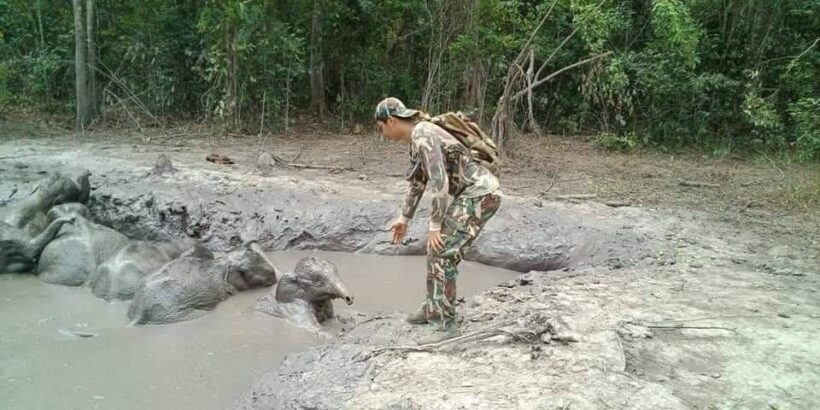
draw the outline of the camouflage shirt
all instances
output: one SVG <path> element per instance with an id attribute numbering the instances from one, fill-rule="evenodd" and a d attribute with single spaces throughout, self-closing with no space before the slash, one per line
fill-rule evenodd
<path id="1" fill-rule="evenodd" d="M 496 192 L 499 187 L 499 181 L 491 172 L 472 158 L 468 149 L 449 133 L 433 123 L 422 121 L 416 124 L 413 130 L 410 155 L 413 162 L 420 163 L 420 169 L 408 177 L 410 184 L 403 204 L 400 220 L 407 221 L 414 216 L 419 203 L 429 182 L 432 200 L 429 230 L 439 230 L 449 203 L 449 196 L 473 198 Z"/>

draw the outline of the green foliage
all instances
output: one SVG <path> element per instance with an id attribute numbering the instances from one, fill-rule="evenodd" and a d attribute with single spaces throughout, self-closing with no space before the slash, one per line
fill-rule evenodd
<path id="1" fill-rule="evenodd" d="M 792 104 L 790 106 L 788 111 L 794 124 L 794 133 L 796 136 L 796 146 L 799 159 L 803 161 L 807 161 L 820 159 L 820 98 L 814 97 L 803 98 Z"/>
<path id="2" fill-rule="evenodd" d="M 210 113 L 226 121 L 233 127 L 241 127 L 243 112 L 250 112 L 255 115 L 262 115 L 260 104 L 265 104 L 267 115 L 277 111 L 284 101 L 289 90 L 281 85 L 298 82 L 304 74 L 304 41 L 298 32 L 285 23 L 269 17 L 265 2 L 250 0 L 211 1 L 202 9 L 197 22 L 197 30 L 201 34 L 204 47 L 196 69 L 209 87 L 204 95 L 204 108 Z"/>
<path id="3" fill-rule="evenodd" d="M 369 121 L 374 103 L 389 94 L 419 106 L 432 71 L 434 87 L 429 109 L 441 111 L 466 109 L 488 121 L 503 90 L 508 67 L 553 1 L 513 0 L 222 0 L 188 1 L 145 0 L 137 2 L 96 2 L 100 77 L 107 105 L 139 103 L 158 117 L 212 118 L 233 128 L 258 129 L 261 117 L 268 127 L 282 120 L 285 100 L 291 109 L 306 110 L 311 98 L 310 69 L 321 70 L 330 119 Z M 627 150 L 647 143 L 667 150 L 691 144 L 720 155 L 739 149 L 793 151 L 804 161 L 818 160 L 817 101 L 820 90 L 820 1 L 810 0 L 609 0 L 560 0 L 532 42 L 537 68 L 544 64 L 544 75 L 604 51 L 614 55 L 564 73 L 533 91 L 533 112 L 541 131 L 598 134 L 601 146 Z M 20 105 L 70 112 L 73 101 L 73 19 L 71 7 L 59 0 L 0 0 L 0 103 L 4 107 Z M 509 112 L 519 124 L 529 116 L 527 104 L 519 100 Z M 311 67 L 311 50 L 319 53 Z"/>
<path id="4" fill-rule="evenodd" d="M 746 116 L 747 121 L 751 124 L 751 135 L 758 143 L 762 142 L 772 148 L 782 148 L 785 143 L 783 136 L 783 126 L 781 117 L 775 108 L 772 102 L 760 96 L 760 92 L 758 86 L 750 86 L 743 101 L 743 112 Z M 752 78 L 756 77 L 757 73 L 749 73 Z"/>
<path id="5" fill-rule="evenodd" d="M 651 13 L 652 19 L 652 25 L 655 37 L 653 47 L 656 54 L 664 56 L 673 63 L 682 63 L 685 68 L 690 70 L 695 68 L 699 60 L 697 49 L 700 34 L 700 29 L 690 16 L 689 8 L 681 0 L 653 0 Z"/>

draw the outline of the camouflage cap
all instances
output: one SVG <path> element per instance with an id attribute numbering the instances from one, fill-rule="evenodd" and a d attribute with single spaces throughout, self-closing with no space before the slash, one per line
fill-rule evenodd
<path id="1" fill-rule="evenodd" d="M 380 101 L 376 108 L 374 118 L 378 121 L 384 121 L 390 116 L 395 116 L 405 118 L 409 118 L 414 116 L 420 111 L 406 108 L 403 102 L 393 96 Z"/>

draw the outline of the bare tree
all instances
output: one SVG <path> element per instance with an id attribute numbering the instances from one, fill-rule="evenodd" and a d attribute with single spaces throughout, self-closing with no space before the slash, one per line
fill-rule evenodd
<path id="1" fill-rule="evenodd" d="M 35 4 L 38 29 L 40 43 L 40 47 L 42 50 L 45 46 L 45 39 L 43 26 L 42 11 L 42 0 L 36 0 Z"/>
<path id="2" fill-rule="evenodd" d="M 94 0 L 81 0 L 73 0 L 73 5 L 75 36 L 75 79 L 76 101 L 76 126 L 81 129 L 89 124 L 99 114 L 101 98 L 101 90 L 97 85 L 96 79 L 97 65 L 97 58 L 96 41 L 94 37 Z"/>
<path id="3" fill-rule="evenodd" d="M 310 85 L 311 91 L 310 106 L 310 110 L 316 113 L 323 122 L 326 109 L 325 92 L 325 87 L 323 73 L 322 38 L 322 0 L 314 0 L 313 7 L 311 27 L 310 60 Z"/>
<path id="4" fill-rule="evenodd" d="M 583 20 L 578 22 L 575 29 L 569 34 L 564 39 L 540 65 L 535 71 L 536 62 L 532 43 L 537 34 L 551 14 L 558 1 L 554 0 L 550 7 L 535 28 L 517 56 L 510 64 L 504 80 L 504 88 L 502 94 L 499 98 L 496 110 L 492 120 L 491 133 L 493 138 L 502 150 L 509 134 L 512 123 L 510 116 L 511 112 L 511 105 L 524 96 L 528 96 L 529 120 L 534 128 L 537 128 L 532 110 L 532 91 L 564 72 L 583 65 L 611 55 L 611 51 L 606 52 L 592 56 L 569 65 L 547 74 L 544 72 L 558 53 L 581 28 Z M 606 0 L 602 0 L 596 7 L 600 7 Z"/>
<path id="5" fill-rule="evenodd" d="M 92 120 L 99 115 L 100 105 L 100 94 L 98 89 L 96 77 L 97 67 L 97 55 L 95 34 L 94 27 L 94 0 L 86 0 L 86 24 L 87 62 L 88 66 L 87 73 L 87 85 L 88 89 L 87 98 L 87 102 L 89 106 L 89 114 Z"/>
<path id="6" fill-rule="evenodd" d="M 76 93 L 76 124 L 78 128 L 83 128 L 91 121 L 91 114 L 89 111 L 87 52 L 86 36 L 84 24 L 82 0 L 73 0 L 75 39 L 75 71 Z"/>
<path id="7" fill-rule="evenodd" d="M 441 71 L 444 55 L 460 33 L 464 32 L 471 22 L 471 16 L 476 4 L 475 0 L 432 0 L 433 8 L 430 7 L 431 0 L 425 0 L 425 9 L 430 20 L 431 39 L 429 45 L 427 63 L 427 75 L 426 82 L 422 97 L 422 108 L 432 112 L 438 111 L 440 95 L 435 92 L 441 88 Z"/>
<path id="8" fill-rule="evenodd" d="M 488 79 L 489 75 L 490 63 L 480 52 L 468 62 L 466 62 L 462 78 L 462 88 L 463 92 L 461 100 L 461 105 L 474 111 L 475 118 L 479 124 L 483 124 L 484 104 L 487 87 L 489 83 Z M 478 24 L 478 19 L 480 15 L 478 11 L 478 0 L 472 0 L 469 4 L 469 8 L 467 16 L 467 23 L 463 30 L 464 34 L 474 32 L 475 28 Z"/>

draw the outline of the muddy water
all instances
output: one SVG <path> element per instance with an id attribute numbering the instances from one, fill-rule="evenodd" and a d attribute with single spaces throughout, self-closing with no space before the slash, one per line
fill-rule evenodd
<path id="1" fill-rule="evenodd" d="M 242 293 L 223 302 L 212 312 L 196 320 L 168 325 L 127 327 L 127 302 L 109 303 L 94 297 L 87 289 L 56 286 L 42 283 L 36 277 L 0 275 L 0 409 L 144 409 L 149 408 L 224 409 L 258 376 L 277 367 L 285 355 L 323 342 L 321 338 L 278 319 L 254 311 L 254 301 L 268 289 Z M 315 255 L 327 258 L 338 266 L 342 277 L 356 295 L 356 303 L 349 307 L 337 302 L 338 312 L 348 315 L 381 311 L 409 311 L 417 307 L 423 295 L 424 279 L 424 259 L 419 257 L 390 257 L 321 252 L 270 253 L 281 270 L 290 270 L 301 256 Z M 514 272 L 465 262 L 459 282 L 459 293 L 466 296 L 514 277 Z"/>

